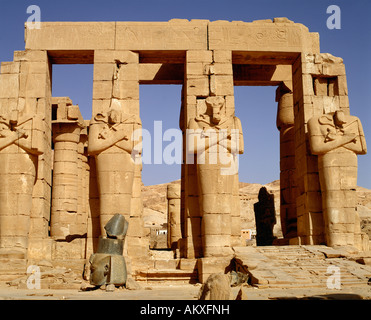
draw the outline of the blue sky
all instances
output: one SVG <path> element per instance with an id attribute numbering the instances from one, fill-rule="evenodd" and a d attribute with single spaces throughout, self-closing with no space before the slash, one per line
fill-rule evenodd
<path id="1" fill-rule="evenodd" d="M 279 17 L 284 17 L 307 26 L 311 32 L 319 32 L 321 50 L 343 58 L 346 65 L 351 114 L 361 118 L 370 151 L 371 149 L 371 38 L 370 34 L 371 0 L 315 0 L 309 1 L 287 0 L 257 0 L 253 1 L 245 0 L 183 0 L 140 0 L 132 1 L 120 0 L 90 1 L 68 0 L 60 1 L 44 0 L 38 1 L 10 0 L 0 0 L 0 61 L 12 61 L 14 50 L 24 50 L 24 23 L 29 16 L 26 11 L 28 6 L 37 5 L 41 8 L 41 21 L 166 21 L 174 18 L 220 20 L 236 20 L 249 21 Z M 236 114 L 242 121 L 245 140 L 245 153 L 240 159 L 240 181 L 244 182 L 265 184 L 279 178 L 279 135 L 275 125 L 276 116 L 275 87 L 235 87 Z M 156 86 L 142 85 L 140 89 L 141 107 L 141 116 L 144 128 L 151 131 L 154 121 L 163 121 L 163 129 L 177 128 L 179 116 L 181 86 Z M 91 104 L 93 69 L 91 65 L 53 66 L 53 96 L 70 96 L 74 103 L 79 105 L 85 119 L 91 118 Z M 143 169 L 143 181 L 145 185 L 169 182 L 180 178 L 180 165 L 145 165 Z M 371 189 L 371 150 L 368 155 L 358 157 L 359 165 L 358 185 Z M 327 28 L 326 21 L 329 16 L 326 12 L 327 7 L 334 4 L 341 8 L 341 30 L 331 30 Z"/>

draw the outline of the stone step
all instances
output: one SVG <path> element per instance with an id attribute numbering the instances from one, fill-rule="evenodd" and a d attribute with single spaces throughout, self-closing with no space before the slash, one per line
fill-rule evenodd
<path id="1" fill-rule="evenodd" d="M 134 279 L 138 281 L 155 282 L 160 282 L 162 281 L 171 282 L 196 283 L 198 280 L 198 273 L 195 271 L 191 272 L 193 271 L 174 269 L 163 270 L 153 269 L 149 269 L 145 271 L 139 271 L 134 275 Z"/>
<path id="2" fill-rule="evenodd" d="M 185 259 L 157 259 L 151 260 L 146 270 L 137 270 L 134 276 L 135 280 L 142 281 L 154 282 L 161 281 L 174 282 L 193 283 L 197 282 L 198 278 L 197 263 L 197 259 Z"/>
<path id="3" fill-rule="evenodd" d="M 27 260 L 25 259 L 6 257 L 6 259 L 3 255 L 0 259 L 0 282 L 12 281 L 13 280 L 21 277 L 26 275 L 27 273 Z"/>

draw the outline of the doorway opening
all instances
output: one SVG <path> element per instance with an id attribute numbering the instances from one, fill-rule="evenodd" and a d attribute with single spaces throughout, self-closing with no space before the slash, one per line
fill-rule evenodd
<path id="1" fill-rule="evenodd" d="M 143 148 L 142 153 L 142 182 L 143 216 L 144 226 L 150 229 L 150 249 L 155 250 L 152 254 L 168 254 L 168 259 L 172 258 L 172 252 L 168 245 L 168 223 L 169 212 L 168 199 L 168 185 L 171 183 L 180 186 L 182 155 L 182 133 L 179 127 L 179 122 L 181 106 L 181 101 L 182 85 L 168 85 L 142 84 L 140 87 L 140 116 L 142 123 Z"/>
<path id="2" fill-rule="evenodd" d="M 181 103 L 181 85 L 140 85 L 140 117 L 142 122 L 143 134 L 143 161 L 142 182 L 146 186 L 161 184 L 179 180 L 181 176 L 182 146 L 182 134 L 179 128 L 179 122 Z"/>
<path id="3" fill-rule="evenodd" d="M 235 114 L 241 121 L 244 138 L 244 154 L 240 155 L 239 160 L 239 166 L 241 225 L 241 234 L 248 245 L 254 244 L 256 240 L 257 230 L 255 207 L 260 207 L 255 203 L 259 202 L 258 195 L 264 186 L 274 198 L 275 222 L 272 234 L 278 238 L 282 237 L 280 217 L 280 134 L 276 125 L 277 112 L 276 91 L 276 86 L 235 86 Z"/>

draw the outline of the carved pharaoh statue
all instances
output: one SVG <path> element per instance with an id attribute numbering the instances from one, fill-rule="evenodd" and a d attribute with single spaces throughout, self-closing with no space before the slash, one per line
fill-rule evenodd
<path id="1" fill-rule="evenodd" d="M 342 245 L 352 245 L 358 247 L 362 247 L 362 238 L 359 219 L 356 209 L 356 196 L 355 191 L 357 184 L 357 154 L 366 154 L 367 150 L 363 129 L 360 121 L 356 116 L 345 115 L 343 111 L 338 111 L 311 118 L 308 123 L 309 141 L 312 154 L 318 155 L 318 166 L 322 197 L 322 206 L 324 217 L 327 245 L 331 246 Z"/>
<path id="2" fill-rule="evenodd" d="M 0 251 L 10 249 L 16 249 L 25 256 L 28 248 L 28 234 L 29 234 L 33 187 L 36 180 L 38 155 L 42 154 L 42 144 L 43 139 L 40 135 L 42 132 L 41 126 L 42 122 L 38 117 L 27 114 L 22 114 L 14 110 L 11 114 L 0 116 L 0 209 Z"/>
<path id="3" fill-rule="evenodd" d="M 95 156 L 96 161 L 97 181 L 100 199 L 100 221 L 102 234 L 104 234 L 104 226 L 115 213 L 119 213 L 128 218 L 130 213 L 135 164 L 135 157 L 136 151 L 134 147 L 133 136 L 133 132 L 140 127 L 140 120 L 134 115 L 128 114 L 117 108 L 112 108 L 106 113 L 99 113 L 94 116 L 90 124 L 89 134 L 88 149 L 89 154 Z"/>
<path id="4" fill-rule="evenodd" d="M 238 172 L 238 154 L 243 154 L 243 139 L 241 123 L 239 119 L 233 115 L 227 117 L 224 97 L 218 96 L 211 96 L 206 99 L 206 112 L 190 120 L 188 127 L 188 153 L 197 155 L 197 164 L 198 186 L 201 214 L 201 232 L 203 245 L 204 257 L 229 255 L 231 252 L 231 228 L 232 192 L 235 177 Z"/>

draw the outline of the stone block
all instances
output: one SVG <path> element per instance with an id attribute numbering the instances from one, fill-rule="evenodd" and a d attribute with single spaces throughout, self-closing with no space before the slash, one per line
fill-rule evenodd
<path id="1" fill-rule="evenodd" d="M 86 239 L 82 239 L 78 238 L 69 242 L 61 241 L 57 241 L 59 242 L 54 241 L 52 251 L 52 258 L 57 260 L 60 259 L 68 260 L 71 259 L 84 259 L 85 257 L 85 245 Z"/>
<path id="2" fill-rule="evenodd" d="M 28 234 L 30 225 L 30 217 L 26 215 L 19 215 L 15 216 L 14 215 L 10 216 L 2 216 L 1 219 L 0 230 L 0 234 L 5 237 L 22 236 L 26 238 Z"/>
<path id="3" fill-rule="evenodd" d="M 198 50 L 207 49 L 207 21 L 197 21 L 185 22 L 116 22 L 116 49 L 121 50 Z"/>
<path id="4" fill-rule="evenodd" d="M 23 61 L 21 62 L 20 63 L 20 72 L 25 74 L 29 73 L 34 74 L 45 74 L 49 72 L 49 64 L 45 61 L 40 61 L 42 62 L 36 61 Z"/>
<path id="5" fill-rule="evenodd" d="M 41 98 L 45 97 L 47 93 L 46 88 L 47 90 L 47 81 L 48 79 L 46 74 L 25 74 L 21 73 L 19 81 L 20 81 L 19 94 L 20 97 L 26 98 Z"/>
<path id="6" fill-rule="evenodd" d="M 134 81 L 138 82 L 139 78 L 139 71 L 138 64 L 121 64 L 119 67 L 118 79 L 121 80 L 126 81 L 124 80 Z"/>
<path id="7" fill-rule="evenodd" d="M 113 90 L 113 96 L 114 98 L 126 100 L 126 99 L 133 100 L 139 100 L 139 81 L 127 80 L 125 81 L 118 81 L 116 86 L 116 84 L 115 83 Z"/>
<path id="8" fill-rule="evenodd" d="M 218 244 L 213 242 L 213 245 L 224 245 L 226 240 L 227 242 L 231 233 L 231 218 L 229 214 L 203 214 L 202 221 L 202 226 L 201 231 L 203 235 L 219 235 L 221 240 Z"/>
<path id="9" fill-rule="evenodd" d="M 324 63 L 322 66 L 322 74 L 326 76 L 337 76 L 341 75 L 345 76 L 346 72 L 345 71 L 345 65 L 340 63 Z"/>
<path id="10" fill-rule="evenodd" d="M 171 269 L 172 270 L 176 269 L 179 263 L 179 261 L 174 259 L 170 259 L 172 260 L 155 260 L 154 265 L 155 269 L 160 270 L 167 270 Z"/>
<path id="11" fill-rule="evenodd" d="M 211 75 L 210 78 L 210 92 L 218 96 L 233 96 L 234 93 L 233 76 L 217 75 Z"/>
<path id="12" fill-rule="evenodd" d="M 188 50 L 186 54 L 186 60 L 187 64 L 190 63 L 210 63 L 210 65 L 213 61 L 213 53 L 212 51 L 200 50 Z"/>
<path id="13" fill-rule="evenodd" d="M 202 75 L 206 74 L 207 64 L 206 64 L 202 62 L 191 62 L 186 64 L 186 75 Z"/>
<path id="14" fill-rule="evenodd" d="M 179 262 L 179 269 L 182 270 L 191 270 L 189 271 L 197 270 L 198 262 L 198 260 L 196 259 L 189 259 L 182 258 Z"/>
<path id="15" fill-rule="evenodd" d="M 96 81 L 113 81 L 114 73 L 116 69 L 116 64 L 112 63 L 95 63 L 94 66 L 94 70 L 93 79 Z"/>
<path id="16" fill-rule="evenodd" d="M 226 268 L 230 265 L 232 257 L 217 257 L 213 258 L 209 257 L 210 258 L 202 258 L 198 259 L 198 263 L 197 266 L 198 268 L 199 280 L 201 283 L 205 283 L 207 279 L 211 274 L 218 273 L 226 273 Z"/>
<path id="17" fill-rule="evenodd" d="M 42 22 L 40 29 L 30 29 L 26 27 L 25 34 L 26 49 L 41 50 L 86 50 L 109 49 L 115 49 L 115 40 L 116 22 Z"/>
<path id="18" fill-rule="evenodd" d="M 93 84 L 93 100 L 104 99 L 111 99 L 112 97 L 113 88 L 112 87 L 112 81 L 94 81 Z"/>
<path id="19" fill-rule="evenodd" d="M 187 81 L 186 86 L 187 84 L 187 90 L 186 88 L 187 95 L 196 96 L 201 96 L 205 97 L 209 96 L 209 81 L 208 77 L 199 77 L 195 78 L 188 78 Z"/>
<path id="20" fill-rule="evenodd" d="M 36 235 L 41 238 L 47 238 L 48 236 L 48 220 L 47 220 L 44 218 L 43 217 L 37 218 L 32 217 L 30 220 L 30 235 L 32 236 Z"/>
<path id="21" fill-rule="evenodd" d="M 214 50 L 213 53 L 213 61 L 216 63 L 225 63 L 229 64 L 232 63 L 232 51 L 226 50 Z"/>
<path id="22" fill-rule="evenodd" d="M 232 50 L 236 51 L 240 50 L 259 51 L 267 50 L 272 51 L 299 52 L 312 52 L 316 46 L 313 46 L 313 40 L 312 33 L 308 33 L 308 28 L 300 24 L 295 23 L 285 24 L 283 30 L 281 25 L 276 23 L 254 23 L 238 22 L 214 21 L 209 23 L 209 49 L 214 50 Z"/>
<path id="23" fill-rule="evenodd" d="M 28 259 L 36 261 L 44 260 L 51 261 L 52 257 L 52 254 L 53 240 L 49 238 L 50 239 L 44 239 L 37 237 L 30 237 L 29 241 L 28 254 Z"/>
<path id="24" fill-rule="evenodd" d="M 341 75 L 337 77 L 337 81 L 338 93 L 339 96 L 348 96 L 348 90 L 347 83 L 347 79 L 345 75 Z"/>
<path id="25" fill-rule="evenodd" d="M 29 61 L 38 62 L 36 61 L 43 62 L 47 62 L 48 60 L 48 54 L 46 50 L 27 50 L 23 51 L 15 51 L 14 54 L 14 61 L 17 62 L 22 61 L 20 62 Z"/>
<path id="26" fill-rule="evenodd" d="M 132 63 L 137 64 L 139 63 L 139 54 L 135 52 L 124 50 L 96 50 L 94 54 L 94 64 L 104 63 L 108 63 L 115 64 L 118 62 L 130 64 Z"/>
<path id="27" fill-rule="evenodd" d="M 7 98 L 18 98 L 20 86 L 19 85 L 19 75 L 17 74 L 0 74 L 0 99 Z"/>
<path id="28" fill-rule="evenodd" d="M 1 65 L 0 73 L 3 74 L 18 74 L 20 71 L 20 62 L 2 62 Z"/>
<path id="29" fill-rule="evenodd" d="M 211 72 L 217 75 L 233 75 L 232 63 L 215 63 L 211 66 L 210 67 L 210 72 Z"/>

